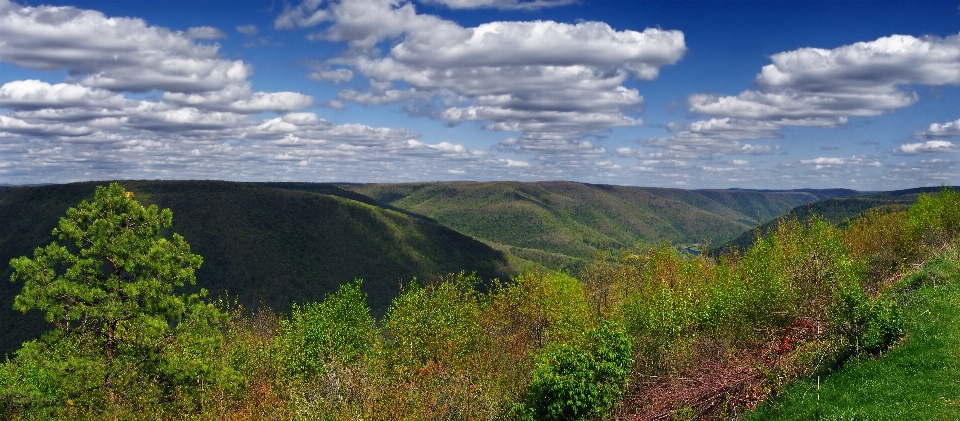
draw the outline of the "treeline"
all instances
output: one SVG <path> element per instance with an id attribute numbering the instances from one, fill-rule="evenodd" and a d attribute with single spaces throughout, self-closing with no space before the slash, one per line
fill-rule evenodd
<path id="1" fill-rule="evenodd" d="M 626 393 L 643 388 L 641 379 L 695 370 L 702 361 L 755 357 L 765 372 L 764 393 L 776 392 L 785 381 L 834 367 L 853 355 L 881 353 L 902 335 L 902 324 L 892 290 L 899 276 L 953 244 L 960 236 L 960 195 L 948 188 L 935 195 L 923 195 L 907 210 L 880 209 L 868 212 L 844 229 L 817 218 L 787 221 L 742 253 L 732 253 L 716 258 L 680 254 L 671 246 L 632 249 L 599 257 L 575 278 L 562 273 L 529 273 L 481 288 L 477 277 L 461 273 L 406 285 L 381 319 L 373 318 L 359 279 L 319 302 L 296 306 L 288 317 L 263 309 L 252 312 L 224 299 L 210 301 L 201 295 L 176 295 L 171 286 L 190 282 L 196 263 L 184 243 L 159 237 L 160 230 L 140 232 L 152 242 L 140 243 L 128 238 L 122 214 L 138 211 L 132 197 L 113 185 L 60 220 L 64 253 L 52 245 L 30 258 L 14 259 L 14 280 L 25 284 L 16 305 L 43 310 L 59 327 L 38 340 L 28 342 L 0 368 L 0 416 L 7 419 L 77 418 L 218 419 L 530 419 L 543 420 L 602 419 L 616 409 Z M 110 234 L 107 224 L 81 218 L 86 210 L 96 210 L 118 224 L 115 233 L 149 255 L 169 257 L 179 276 L 168 281 L 155 275 L 163 271 L 140 261 L 124 266 L 98 266 L 85 260 L 109 255 L 111 241 L 104 240 L 104 253 L 88 251 L 83 239 Z M 104 281 L 98 288 L 70 290 L 55 283 L 68 277 L 90 287 L 90 277 Z M 125 311 L 102 311 L 111 292 L 129 304 Z M 87 269 L 70 271 L 72 255 Z M 152 207 L 145 214 L 165 216 Z M 137 287 L 123 289 L 125 280 Z"/>

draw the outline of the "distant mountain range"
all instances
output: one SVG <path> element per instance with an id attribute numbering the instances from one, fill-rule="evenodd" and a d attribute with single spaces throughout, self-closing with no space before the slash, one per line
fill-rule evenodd
<path id="1" fill-rule="evenodd" d="M 344 188 L 366 195 L 379 201 L 411 212 L 428 216 L 454 229 L 519 257 L 552 269 L 573 269 L 602 251 L 643 244 L 652 245 L 660 242 L 721 244 L 800 205 L 825 199 L 857 195 L 856 191 L 844 189 L 814 190 L 764 191 L 735 189 L 725 190 L 692 190 L 599 185 L 570 182 L 438 182 L 433 183 L 379 184 L 339 184 Z"/>

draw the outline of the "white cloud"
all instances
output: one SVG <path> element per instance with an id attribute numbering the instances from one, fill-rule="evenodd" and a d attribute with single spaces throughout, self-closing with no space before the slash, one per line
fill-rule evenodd
<path id="1" fill-rule="evenodd" d="M 937 123 L 932 123 L 926 131 L 922 131 L 915 133 L 915 137 L 921 138 L 938 137 L 955 137 L 960 136 L 960 118 L 958 120 L 941 124 Z"/>
<path id="2" fill-rule="evenodd" d="M 783 52 L 771 56 L 771 63 L 763 67 L 754 81 L 760 90 L 744 91 L 737 95 L 694 94 L 688 98 L 689 111 L 713 118 L 688 124 L 671 123 L 669 128 L 678 132 L 672 137 L 648 140 L 643 144 L 667 149 L 677 156 L 693 157 L 701 154 L 769 153 L 779 149 L 763 145 L 740 144 L 742 140 L 780 138 L 783 126 L 798 126 L 834 128 L 846 125 L 850 117 L 878 116 L 913 104 L 920 98 L 915 92 L 903 88 L 908 85 L 917 84 L 935 86 L 960 84 L 960 34 L 944 38 L 930 36 L 919 38 L 903 35 L 895 35 L 868 42 L 860 42 L 832 49 L 806 48 Z M 934 124 L 926 131 L 916 133 L 917 137 L 947 136 L 958 126 L 954 123 Z M 899 147 L 894 153 L 913 153 L 911 148 L 924 149 L 920 143 Z M 841 164 L 819 163 L 818 167 Z"/>
<path id="3" fill-rule="evenodd" d="M 924 141 L 926 142 L 905 144 L 898 147 L 893 150 L 893 154 L 902 155 L 927 154 L 935 153 L 956 152 L 960 152 L 960 145 L 957 145 L 949 141 L 937 140 Z"/>
<path id="4" fill-rule="evenodd" d="M 353 79 L 354 75 L 350 69 L 344 68 L 331 69 L 329 68 L 319 68 L 311 72 L 307 73 L 306 77 L 319 82 L 328 81 L 338 84 L 342 82 L 348 82 Z"/>
<path id="5" fill-rule="evenodd" d="M 502 159 L 499 161 L 505 163 L 507 167 L 522 168 L 527 168 L 531 167 L 531 166 L 530 162 L 507 159 Z"/>
<path id="6" fill-rule="evenodd" d="M 221 89 L 230 84 L 243 83 L 251 73 L 251 67 L 240 61 L 223 60 L 218 55 L 218 46 L 197 43 L 185 33 L 148 25 L 141 19 L 125 18 L 108 18 L 99 12 L 68 7 L 24 7 L 6 0 L 0 1 L 0 60 L 24 67 L 41 70 L 67 70 L 83 86 L 99 87 L 117 91 L 149 91 L 155 89 L 177 92 L 198 92 Z M 196 31 L 210 33 L 207 29 L 197 29 Z"/>
<path id="7" fill-rule="evenodd" d="M 92 128 L 75 124 L 53 123 L 30 122 L 0 114 L 0 135 L 23 135 L 32 136 L 36 135 L 45 136 L 83 136 L 88 135 L 94 132 Z"/>
<path id="8" fill-rule="evenodd" d="M 878 160 L 860 156 L 854 156 L 850 158 L 834 157 L 820 157 L 808 160 L 800 160 L 799 163 L 805 165 L 812 165 L 815 170 L 827 169 L 835 167 L 879 167 L 883 165 Z"/>
<path id="9" fill-rule="evenodd" d="M 501 145 L 520 152 L 558 156 L 578 152 L 595 153 L 599 148 L 584 145 L 583 136 L 615 127 L 641 125 L 643 120 L 626 114 L 642 107 L 643 99 L 638 90 L 623 86 L 628 79 L 651 80 L 658 76 L 660 68 L 677 62 L 687 50 L 682 32 L 649 28 L 641 32 L 629 30 L 619 31 L 602 22 L 561 23 L 550 21 L 512 22 L 491 22 L 468 28 L 435 16 L 417 13 L 414 3 L 406 0 L 344 0 L 328 2 L 308 0 L 287 9 L 274 21 L 278 28 L 325 26 L 311 38 L 348 43 L 350 50 L 346 55 L 314 65 L 309 77 L 321 81 L 341 82 L 351 80 L 356 72 L 371 82 L 368 90 L 345 89 L 338 94 L 338 99 L 369 105 L 407 102 L 407 109 L 419 115 L 429 115 L 454 125 L 465 122 L 480 122 L 488 130 L 521 132 L 520 136 L 506 140 Z M 444 2 L 451 7 L 531 7 L 549 2 L 496 1 Z M 390 47 L 384 54 L 373 46 L 386 41 Z"/>
<path id="10" fill-rule="evenodd" d="M 256 92 L 248 79 L 252 68 L 243 62 L 221 59 L 217 46 L 198 43 L 194 39 L 210 39 L 222 35 L 211 27 L 199 27 L 183 32 L 148 25 L 140 19 L 106 17 L 99 12 L 67 7 L 26 7 L 0 0 L 0 61 L 32 69 L 66 71 L 69 76 L 62 84 L 33 80 L 4 81 L 0 91 L 0 155 L 4 163 L 0 173 L 5 182 L 62 182 L 94 178 L 216 178 L 240 180 L 282 179 L 290 173 L 302 180 L 377 180 L 403 174 L 440 180 L 452 166 L 468 172 L 478 169 L 488 154 L 449 142 L 430 143 L 419 140 L 419 134 L 408 130 L 355 124 L 335 124 L 309 112 L 297 112 L 313 103 L 313 97 L 295 92 Z M 125 91 L 156 91 L 160 93 L 133 99 Z M 282 113 L 276 117 L 263 117 L 262 112 Z M 253 33 L 242 26 L 237 31 Z"/>
<path id="11" fill-rule="evenodd" d="M 26 109 L 88 107 L 114 109 L 121 109 L 129 106 L 135 102 L 127 100 L 121 95 L 105 90 L 99 90 L 74 84 L 51 84 L 37 80 L 22 80 L 8 82 L 0 86 L 0 107 L 21 110 Z"/>
<path id="12" fill-rule="evenodd" d="M 247 83 L 229 85 L 218 91 L 211 91 L 200 93 L 187 93 L 167 92 L 163 94 L 163 100 L 183 105 L 203 107 L 207 109 L 245 113 L 255 113 L 267 111 L 274 111 L 278 112 L 299 110 L 312 104 L 313 100 L 311 96 L 301 94 L 294 92 L 276 92 L 272 93 L 260 92 L 252 92 L 251 85 L 248 81 Z"/>
<path id="13" fill-rule="evenodd" d="M 520 153 L 526 153 L 554 158 L 572 157 L 576 158 L 588 155 L 601 155 L 606 153 L 606 149 L 595 145 L 591 142 L 582 140 L 580 141 L 571 140 L 561 136 L 536 136 L 524 135 L 523 137 L 517 138 L 509 138 L 505 139 L 499 143 L 498 148 L 502 151 Z"/>
<path id="14" fill-rule="evenodd" d="M 562 6 L 574 3 L 578 0 L 420 0 L 426 4 L 433 4 L 442 5 L 454 9 L 465 9 L 494 8 L 508 10 L 516 9 L 529 10 L 550 7 Z"/>
<path id="15" fill-rule="evenodd" d="M 780 149 L 780 146 L 761 145 L 739 142 L 743 140 L 752 140 L 779 137 L 778 131 L 780 126 L 774 123 L 752 120 L 724 118 L 698 121 L 689 124 L 669 123 L 668 128 L 677 132 L 673 136 L 643 140 L 640 143 L 646 146 L 663 149 L 672 156 L 686 158 L 705 158 L 718 155 L 740 154 L 753 155 L 768 154 Z"/>
<path id="16" fill-rule="evenodd" d="M 855 116 L 874 116 L 892 111 L 915 103 L 918 99 L 916 92 L 900 90 L 902 85 L 917 84 L 935 86 L 960 84 L 960 34 L 944 38 L 930 36 L 918 38 L 905 35 L 895 35 L 868 42 L 861 42 L 832 49 L 806 48 L 774 54 L 771 58 L 772 64 L 764 66 L 755 79 L 760 91 L 746 91 L 736 96 L 694 95 L 689 98 L 690 111 L 710 116 L 758 119 L 788 125 L 795 124 L 796 119 L 836 119 Z"/>
<path id="17" fill-rule="evenodd" d="M 594 166 L 598 168 L 613 170 L 618 170 L 622 168 L 621 166 L 610 161 L 599 161 L 594 163 Z"/>
<path id="18" fill-rule="evenodd" d="M 255 25 L 250 24 L 248 25 L 244 25 L 236 26 L 236 31 L 244 35 L 249 37 L 256 36 L 259 32 Z"/>
<path id="19" fill-rule="evenodd" d="M 200 27 L 194 27 L 190 28 L 186 31 L 184 35 L 188 38 L 193 39 L 215 39 L 226 38 L 226 36 L 223 32 L 216 28 L 208 26 L 202 26 Z"/>

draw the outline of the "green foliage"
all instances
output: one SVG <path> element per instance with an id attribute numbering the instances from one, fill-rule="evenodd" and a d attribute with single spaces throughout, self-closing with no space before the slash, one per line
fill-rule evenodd
<path id="1" fill-rule="evenodd" d="M 786 220 L 805 220 L 814 215 L 840 227 L 845 227 L 851 222 L 856 220 L 867 212 L 899 212 L 905 210 L 924 192 L 935 192 L 935 188 L 901 190 L 889 192 L 860 194 L 853 196 L 831 198 L 797 206 L 781 216 L 759 226 L 752 230 L 746 231 L 736 238 L 717 247 L 717 251 L 732 249 L 745 252 L 758 238 L 764 237 L 775 231 L 780 222 Z"/>
<path id="2" fill-rule="evenodd" d="M 352 364 L 367 356 L 373 351 L 377 341 L 377 331 L 369 308 L 366 303 L 366 294 L 361 291 L 361 281 L 357 280 L 351 283 L 344 284 L 336 293 L 332 294 L 319 303 L 309 303 L 301 307 L 295 305 L 289 319 L 280 320 L 280 345 L 286 360 L 287 368 L 291 373 L 299 375 L 310 374 L 323 374 L 327 365 L 332 363 L 341 365 Z"/>
<path id="3" fill-rule="evenodd" d="M 380 319 L 368 304 L 369 284 L 358 279 L 344 284 L 317 303 L 295 304 L 288 316 L 263 307 L 252 315 L 236 304 L 208 304 L 202 295 L 175 295 L 173 289 L 190 285 L 191 276 L 167 282 L 158 293 L 156 280 L 182 272 L 157 270 L 175 265 L 192 275 L 193 254 L 171 224 L 168 210 L 118 206 L 121 211 L 96 213 L 134 228 L 139 220 L 156 221 L 158 228 L 115 234 L 102 222 L 62 224 L 56 232 L 66 241 L 72 231 L 118 237 L 99 246 L 108 252 L 125 240 L 124 255 L 89 263 L 98 254 L 83 251 L 98 241 L 56 243 L 38 250 L 33 259 L 15 259 L 15 275 L 29 284 L 18 303 L 42 309 L 59 328 L 25 345 L 0 367 L 0 418 L 25 419 L 64 418 L 351 419 L 603 419 L 620 402 L 630 380 L 642 375 L 682 375 L 702 363 L 749 353 L 766 374 L 769 389 L 821 369 L 823 361 L 866 360 L 868 354 L 897 353 L 900 348 L 889 349 L 919 316 L 911 294 L 954 284 L 958 257 L 937 261 L 891 288 L 887 276 L 930 258 L 957 239 L 960 217 L 957 195 L 946 189 L 936 196 L 922 196 L 910 211 L 873 210 L 843 229 L 819 217 L 783 221 L 746 251 L 713 258 L 683 254 L 670 244 L 621 250 L 620 254 L 605 254 L 580 270 L 579 280 L 565 273 L 529 272 L 500 283 L 462 272 L 404 286 Z M 193 208 L 210 212 L 205 221 L 224 216 L 208 207 L 240 191 L 279 195 L 274 207 L 295 211 L 290 218 L 305 226 L 319 223 L 308 210 L 332 210 L 324 215 L 356 229 L 391 233 L 382 245 L 405 250 L 420 267 L 435 268 L 431 247 L 457 249 L 457 241 L 418 246 L 435 238 L 410 226 L 432 222 L 393 210 L 377 211 L 370 200 L 349 204 L 345 197 L 317 197 L 337 190 L 308 184 L 270 186 L 230 184 L 227 194 L 203 183 L 178 185 L 194 193 L 174 192 L 166 184 L 146 184 L 140 195 L 152 201 L 184 203 L 197 192 L 226 195 Z M 615 190 L 638 201 L 642 190 L 565 183 L 545 183 L 511 190 L 496 184 L 478 184 L 524 203 L 522 209 L 564 209 L 559 218 L 604 225 L 596 210 L 566 201 L 569 197 Z M 724 192 L 685 193 L 665 189 L 653 202 L 673 211 L 678 201 L 716 210 L 765 206 L 756 194 L 738 208 Z M 256 228 L 242 233 L 274 245 L 269 235 L 282 235 L 304 255 L 324 260 L 326 249 L 264 221 L 264 207 L 252 207 Z M 69 220 L 106 203 L 128 204 L 133 198 L 113 185 L 63 218 Z M 75 307 L 113 292 L 122 291 L 113 301 L 139 296 L 135 303 L 95 306 Z M 702 408 L 690 402 L 674 405 L 673 417 L 697 417 Z M 112 352 L 107 353 L 111 313 L 133 315 L 114 324 Z M 371 252 L 376 249 L 352 241 L 335 246 Z M 295 272 L 279 262 L 274 268 L 279 280 Z M 182 258 L 164 266 L 164 256 L 171 253 Z M 590 247 L 607 247 L 606 239 L 596 238 Z M 416 193 L 421 187 L 409 187 L 398 200 Z M 115 213 L 140 214 L 144 217 L 116 218 Z M 80 288 L 56 282 L 79 279 Z M 244 217 L 224 211 L 235 224 Z M 253 245 L 247 253 L 269 253 Z M 316 286 L 300 279 L 301 290 Z M 135 253 L 151 256 L 146 264 Z"/>
<path id="4" fill-rule="evenodd" d="M 851 283 L 838 284 L 835 298 L 829 309 L 829 327 L 832 332 L 840 336 L 843 341 L 841 346 L 849 351 L 856 353 L 862 352 L 877 353 L 884 350 L 903 335 L 903 324 L 899 307 L 896 302 L 886 297 L 879 297 L 872 299 L 866 295 L 860 285 Z"/>
<path id="5" fill-rule="evenodd" d="M 901 420 L 906 419 L 951 420 L 960 418 L 957 381 L 960 374 L 960 253 L 955 247 L 901 281 L 893 298 L 901 304 L 905 340 L 902 344 L 887 350 L 881 358 L 855 358 L 836 372 L 821 378 L 802 379 L 789 387 L 781 394 L 745 415 L 746 420 L 807 420 L 816 419 Z"/>
<path id="6" fill-rule="evenodd" d="M 381 205 L 367 197 L 323 183 L 243 183 L 212 181 L 124 181 L 119 184 L 133 192 L 141 203 L 170 209 L 177 216 L 163 233 L 177 232 L 189 240 L 192 252 L 203 256 L 203 266 L 196 271 L 197 285 L 185 284 L 183 293 L 207 289 L 214 298 L 228 292 L 244 308 L 255 309 L 265 305 L 288 315 L 292 304 L 316 303 L 356 278 L 366 279 L 362 286 L 374 316 L 380 318 L 399 291 L 398 282 L 464 270 L 474 271 L 487 282 L 494 278 L 506 279 L 513 274 L 502 253 L 427 218 Z M 68 208 L 84 200 L 91 201 L 96 185 L 92 183 L 12 188 L 0 203 L 0 276 L 8 280 L 13 270 L 5 264 L 11 259 L 25 255 L 31 256 L 35 248 L 50 242 L 50 231 Z M 34 339 L 51 327 L 37 309 L 24 314 L 13 310 L 13 298 L 23 285 L 0 281 L 0 355 L 12 352 L 25 340 Z"/>
<path id="7" fill-rule="evenodd" d="M 4 388 L 3 399 L 29 408 L 42 408 L 71 398 L 85 405 L 116 404 L 118 391 L 130 391 L 129 384 L 145 382 L 149 391 L 153 385 L 162 399 L 191 388 L 201 379 L 226 373 L 205 363 L 216 351 L 220 337 L 216 324 L 220 316 L 216 309 L 202 302 L 203 292 L 191 296 L 173 294 L 174 288 L 195 282 L 194 272 L 202 261 L 179 234 L 173 234 L 170 239 L 161 236 L 161 229 L 170 226 L 173 216 L 169 209 L 145 208 L 135 201 L 132 194 L 115 183 L 106 188 L 98 187 L 93 202 L 82 201 L 77 208 L 70 208 L 53 233 L 65 244 L 55 241 L 35 251 L 33 259 L 22 257 L 10 261 L 14 271 L 11 281 L 24 281 L 22 292 L 15 299 L 15 307 L 21 311 L 39 308 L 58 329 L 35 342 L 28 343 L 11 363 L 15 369 L 41 373 L 37 376 L 19 376 Z M 16 391 L 21 388 L 29 391 L 25 398 Z M 34 379 L 46 379 L 38 384 Z"/>
<path id="8" fill-rule="evenodd" d="M 479 345 L 482 336 L 481 313 L 481 304 L 474 288 L 476 278 L 460 273 L 451 281 L 421 287 L 414 283 L 409 285 L 407 291 L 396 298 L 388 311 L 383 324 L 386 339 L 385 350 L 395 366 L 402 370 L 417 369 L 432 361 L 453 364 L 473 352 Z"/>
<path id="9" fill-rule="evenodd" d="M 499 315 L 497 328 L 501 334 L 528 348 L 538 349 L 551 343 L 572 343 L 581 341 L 586 331 L 594 326 L 596 321 L 587 299 L 587 294 L 579 280 L 562 273 L 552 273 L 532 272 L 515 277 L 508 285 L 497 285 L 491 293 L 490 304 L 492 311 Z"/>
<path id="10" fill-rule="evenodd" d="M 853 194 L 848 190 L 835 190 L 763 192 L 734 190 L 691 190 L 595 185 L 569 182 L 521 183 L 517 182 L 443 182 L 433 183 L 344 185 L 348 189 L 362 193 L 388 204 L 431 217 L 465 234 L 516 250 L 518 256 L 555 270 L 574 270 L 587 263 L 600 251 L 610 251 L 639 244 L 655 244 L 661 241 L 718 243 L 734 237 L 739 233 L 795 206 L 823 198 Z"/>
<path id="11" fill-rule="evenodd" d="M 921 194 L 915 203 L 909 210 L 907 220 L 907 235 L 919 241 L 924 247 L 941 247 L 946 243 L 954 239 L 960 232 L 960 194 L 951 188 L 945 187 L 935 196 Z"/>
<path id="12" fill-rule="evenodd" d="M 622 328 L 605 323 L 589 333 L 585 345 L 555 344 L 547 347 L 539 357 L 532 374 L 525 407 L 518 410 L 524 418 L 539 420 L 562 420 L 601 419 L 611 407 L 621 399 L 632 365 L 632 351 L 630 341 Z"/>

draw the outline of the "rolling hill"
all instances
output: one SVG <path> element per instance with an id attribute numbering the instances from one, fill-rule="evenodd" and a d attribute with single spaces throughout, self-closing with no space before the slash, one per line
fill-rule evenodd
<path id="1" fill-rule="evenodd" d="M 805 220 L 809 215 L 818 215 L 828 222 L 841 226 L 845 226 L 859 215 L 870 209 L 878 207 L 885 207 L 893 209 L 904 209 L 916 201 L 917 197 L 922 193 L 929 194 L 939 192 L 943 187 L 923 187 L 896 191 L 863 193 L 852 196 L 830 198 L 798 206 L 782 215 L 787 219 Z M 744 250 L 753 244 L 756 239 L 776 229 L 779 219 L 773 219 L 751 230 L 745 231 L 735 238 L 712 250 L 718 253 L 726 249 Z"/>
<path id="2" fill-rule="evenodd" d="M 173 231 L 181 234 L 205 262 L 197 272 L 197 287 L 207 288 L 214 297 L 226 291 L 249 309 L 264 305 L 283 312 L 294 302 L 318 301 L 341 284 L 357 278 L 364 279 L 363 288 L 375 313 L 382 313 L 400 290 L 400 283 L 461 270 L 474 271 L 484 279 L 510 276 L 504 254 L 427 218 L 382 205 L 362 195 L 326 184 L 292 183 L 239 183 L 212 181 L 121 181 L 122 186 L 134 192 L 139 202 L 173 210 Z M 40 314 L 23 315 L 12 310 L 12 300 L 23 285 L 7 282 L 12 271 L 7 262 L 53 240 L 51 232 L 67 208 L 92 198 L 96 185 L 107 185 L 107 181 L 35 187 L 0 188 L 0 263 L 0 353 L 8 352 L 46 328 Z"/>
<path id="3" fill-rule="evenodd" d="M 554 269 L 573 269 L 600 251 L 660 242 L 721 244 L 799 205 L 829 198 L 854 195 L 858 192 L 846 189 L 774 191 L 739 190 L 693 190 L 597 185 L 572 182 L 437 182 L 432 183 L 378 184 L 343 184 L 339 186 L 371 197 L 386 204 L 430 217 L 458 231 L 484 241 L 514 255 Z"/>

